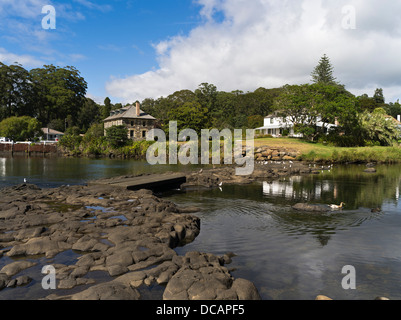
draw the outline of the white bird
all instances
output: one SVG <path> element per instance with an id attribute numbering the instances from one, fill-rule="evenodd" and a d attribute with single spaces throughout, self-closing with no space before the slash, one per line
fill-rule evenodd
<path id="1" fill-rule="evenodd" d="M 220 188 L 223 184 L 223 182 L 220 182 L 219 185 Z"/>
<path id="2" fill-rule="evenodd" d="M 346 203 L 341 202 L 340 205 L 338 205 L 332 204 L 328 206 L 332 209 L 342 209 L 345 204 Z"/>
<path id="3" fill-rule="evenodd" d="M 24 183 L 28 182 L 27 181 L 25 177 L 24 179 Z"/>

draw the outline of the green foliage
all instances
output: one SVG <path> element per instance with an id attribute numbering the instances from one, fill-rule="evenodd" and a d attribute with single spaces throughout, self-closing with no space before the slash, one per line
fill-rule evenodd
<path id="1" fill-rule="evenodd" d="M 195 112 L 203 110 L 207 109 L 207 113 L 202 120 L 204 129 L 212 127 L 217 129 L 230 128 L 255 128 L 259 126 L 254 126 L 254 122 L 249 123 L 247 119 L 251 116 L 264 117 L 271 112 L 274 98 L 281 92 L 282 88 L 272 89 L 259 88 L 253 92 L 244 93 L 240 91 L 226 92 L 217 90 L 216 86 L 206 83 L 202 83 L 194 92 L 187 90 L 178 91 L 166 97 L 162 97 L 156 100 L 150 98 L 142 100 L 142 109 L 146 112 L 157 118 L 161 123 L 162 127 L 166 128 L 169 121 L 175 120 L 185 114 L 186 110 L 182 112 L 176 109 L 180 109 L 187 103 L 184 109 L 188 109 L 189 106 L 197 106 Z M 203 111 L 199 112 L 203 115 Z"/>
<path id="2" fill-rule="evenodd" d="M 69 127 L 65 132 L 65 135 L 79 136 L 81 133 L 81 132 L 80 128 L 76 126 L 71 126 L 73 127 Z"/>
<path id="3" fill-rule="evenodd" d="M 52 65 L 46 65 L 42 68 L 33 69 L 29 72 L 32 83 L 34 87 L 35 99 L 35 108 L 38 115 L 38 119 L 44 124 L 48 123 L 53 119 L 66 119 L 70 114 L 74 122 L 77 121 L 79 112 L 85 100 L 85 96 L 87 88 L 87 83 L 76 68 L 68 66 L 64 68 L 56 67 Z"/>
<path id="4" fill-rule="evenodd" d="M 254 116 L 249 116 L 247 119 L 247 127 L 250 128 L 257 128 L 263 126 L 264 121 L 264 117 L 260 115 L 252 115 Z"/>
<path id="5" fill-rule="evenodd" d="M 82 137 L 79 135 L 69 134 L 65 134 L 60 140 L 58 144 L 62 147 L 63 147 L 73 152 L 78 153 L 82 141 Z"/>
<path id="6" fill-rule="evenodd" d="M 195 130 L 199 135 L 201 132 L 201 130 L 209 127 L 208 118 L 208 109 L 204 107 L 199 103 L 195 101 L 190 102 L 186 102 L 179 107 L 172 109 L 168 114 L 170 121 L 177 121 L 177 126 L 179 132 L 183 129 L 188 128 Z"/>
<path id="7" fill-rule="evenodd" d="M 128 135 L 127 129 L 125 126 L 121 125 L 119 126 L 113 126 L 109 128 L 106 129 L 106 139 L 111 146 L 111 147 L 115 148 L 119 148 L 125 146 L 129 140 Z"/>
<path id="8" fill-rule="evenodd" d="M 393 142 L 397 140 L 400 135 L 400 132 L 392 118 L 387 117 L 384 109 L 378 107 L 373 113 L 363 112 L 360 116 L 360 122 L 363 129 L 363 134 L 366 140 L 380 143 L 381 146 L 389 146 L 393 144 Z"/>
<path id="9" fill-rule="evenodd" d="M 325 123 L 329 123 L 334 124 L 336 120 L 342 125 L 340 129 L 342 133 L 346 132 L 352 135 L 357 119 L 358 113 L 356 99 L 352 94 L 345 90 L 343 86 L 337 85 L 331 85 L 316 83 L 317 84 L 291 85 L 287 85 L 283 87 L 283 92 L 274 100 L 274 106 L 279 115 L 293 123 L 295 127 L 295 132 L 303 134 L 306 139 L 313 141 L 320 134 L 324 134 L 321 128 L 317 126 L 317 122 L 321 120 Z"/>
<path id="10" fill-rule="evenodd" d="M 9 138 L 14 141 L 31 141 L 43 135 L 39 121 L 37 119 L 27 116 L 21 117 L 12 117 L 4 119 L 0 123 L 0 136 Z"/>

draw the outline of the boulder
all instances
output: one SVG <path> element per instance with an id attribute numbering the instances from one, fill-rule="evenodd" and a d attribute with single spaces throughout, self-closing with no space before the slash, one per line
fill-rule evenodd
<path id="1" fill-rule="evenodd" d="M 315 204 L 299 203 L 298 203 L 294 205 L 293 204 L 292 208 L 299 211 L 321 212 L 326 212 L 330 210 L 330 209 L 328 206 Z"/>
<path id="2" fill-rule="evenodd" d="M 24 260 L 20 261 L 16 261 L 6 265 L 0 270 L 0 274 L 5 274 L 9 277 L 13 276 L 26 269 L 36 265 L 38 263 L 27 261 L 22 261 Z"/>

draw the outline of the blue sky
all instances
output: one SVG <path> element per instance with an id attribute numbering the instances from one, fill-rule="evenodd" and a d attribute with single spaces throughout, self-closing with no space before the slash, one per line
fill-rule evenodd
<path id="1" fill-rule="evenodd" d="M 88 83 L 88 93 L 101 101 L 109 94 L 105 90 L 105 84 L 111 76 L 120 77 L 137 73 L 142 73 L 157 67 L 157 57 L 153 46 L 173 35 L 185 35 L 195 26 L 202 22 L 199 13 L 200 6 L 193 2 L 185 0 L 167 1 L 163 0 L 99 1 L 80 0 L 68 1 L 6 1 L 0 0 L 0 17 L 6 17 L 0 24 L 0 49 L 3 54 L 3 62 L 10 64 L 17 60 L 26 68 L 40 67 L 44 64 L 52 64 L 62 66 L 73 65 L 79 70 Z M 48 4 L 53 5 L 56 10 L 56 29 L 43 30 L 41 20 L 47 16 L 42 13 L 42 7 Z"/>
<path id="2" fill-rule="evenodd" d="M 328 54 L 334 68 L 334 75 L 348 90 L 357 95 L 364 93 L 372 96 L 376 88 L 383 88 L 387 102 L 394 102 L 401 97 L 401 20 L 398 14 L 401 10 L 401 1 L 359 0 L 114 0 L 107 1 L 85 0 L 0 0 L 0 61 L 7 64 L 17 61 L 28 69 L 48 64 L 63 66 L 71 65 L 77 68 L 88 83 L 88 96 L 101 103 L 107 95 L 111 98 L 113 103 L 141 100 L 147 97 L 156 98 L 170 94 L 177 90 L 186 89 L 194 90 L 203 82 L 214 83 L 219 90 L 229 91 L 234 90 L 252 91 L 260 87 L 272 88 L 290 84 L 310 83 L 310 74 L 323 54 Z M 41 23 L 43 18 L 42 9 L 44 5 L 53 5 L 56 10 L 56 30 L 44 30 Z"/>

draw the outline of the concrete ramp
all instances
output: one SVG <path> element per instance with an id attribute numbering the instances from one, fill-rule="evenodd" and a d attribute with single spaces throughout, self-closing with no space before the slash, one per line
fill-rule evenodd
<path id="1" fill-rule="evenodd" d="M 151 189 L 149 190 L 166 189 L 171 189 L 179 187 L 182 184 L 186 182 L 186 175 L 182 173 L 166 173 L 164 174 L 158 174 L 135 176 L 124 176 L 112 178 L 95 180 L 89 182 L 88 185 L 107 185 L 130 190 Z"/>

